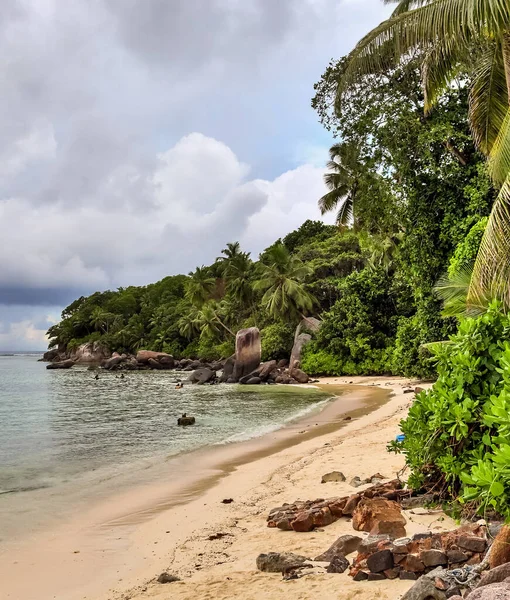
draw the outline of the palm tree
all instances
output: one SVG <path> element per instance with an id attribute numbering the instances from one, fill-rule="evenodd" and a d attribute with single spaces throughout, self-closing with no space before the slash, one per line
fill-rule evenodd
<path id="1" fill-rule="evenodd" d="M 303 313 L 311 311 L 315 302 L 314 298 L 304 287 L 303 282 L 306 276 L 312 271 L 296 257 L 291 255 L 283 243 L 277 243 L 265 255 L 265 263 L 259 263 L 259 278 L 254 284 L 254 289 L 263 292 L 262 304 L 273 318 L 281 318 L 288 321 L 301 317 L 306 318 Z"/>
<path id="2" fill-rule="evenodd" d="M 220 327 L 230 334 L 235 337 L 235 333 L 226 326 L 220 317 L 219 313 L 221 306 L 218 307 L 215 302 L 209 302 L 203 306 L 197 316 L 197 324 L 201 332 L 201 337 L 214 338 L 220 333 Z"/>
<path id="3" fill-rule="evenodd" d="M 383 0 L 398 5 L 392 16 L 366 35 L 349 55 L 346 70 L 338 82 L 337 109 L 341 110 L 343 92 L 367 75 L 380 72 L 393 66 L 412 52 L 419 51 L 422 56 L 426 112 L 431 110 L 456 75 L 464 71 L 472 75 L 469 118 L 475 141 L 480 150 L 488 157 L 490 171 L 495 183 L 502 187 L 494 204 L 475 264 L 470 282 L 467 303 L 475 306 L 485 303 L 488 297 L 498 297 L 510 308 L 510 179 L 510 2 L 506 0 Z"/>
<path id="4" fill-rule="evenodd" d="M 229 261 L 224 270 L 224 275 L 227 281 L 227 291 L 232 298 L 241 305 L 249 305 L 253 296 L 252 280 L 253 270 L 253 263 L 250 258 L 250 254 L 242 252 Z"/>
<path id="5" fill-rule="evenodd" d="M 232 243 L 227 243 L 226 247 L 221 252 L 224 256 L 217 257 L 215 262 L 226 262 L 230 261 L 238 256 L 242 253 L 240 247 L 240 242 L 230 242 Z"/>
<path id="6" fill-rule="evenodd" d="M 115 320 L 115 316 L 113 313 L 106 311 L 100 307 L 96 307 L 92 313 L 90 317 L 90 322 L 96 331 L 103 331 L 104 333 L 108 333 L 109 325 Z"/>
<path id="7" fill-rule="evenodd" d="M 199 311 L 195 306 L 191 306 L 189 310 L 181 316 L 178 322 L 178 326 L 180 334 L 187 339 L 190 340 L 199 333 L 200 329 L 198 317 Z"/>
<path id="8" fill-rule="evenodd" d="M 320 198 L 318 205 L 322 215 L 339 207 L 336 219 L 337 225 L 347 226 L 353 219 L 356 200 L 359 192 L 359 174 L 360 170 L 359 155 L 359 150 L 350 144 L 342 143 L 337 143 L 329 149 L 330 159 L 326 166 L 330 172 L 324 175 L 324 181 L 326 186 L 330 191 Z"/>
<path id="9" fill-rule="evenodd" d="M 210 274 L 206 267 L 202 266 L 196 268 L 195 272 L 189 274 L 190 278 L 186 281 L 185 297 L 191 304 L 199 308 L 211 298 L 215 288 L 216 280 Z"/>

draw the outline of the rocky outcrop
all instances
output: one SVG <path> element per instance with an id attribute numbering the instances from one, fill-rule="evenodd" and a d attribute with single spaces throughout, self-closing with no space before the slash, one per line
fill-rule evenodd
<path id="1" fill-rule="evenodd" d="M 189 416 L 185 413 L 179 418 L 178 419 L 177 424 L 180 426 L 187 426 L 194 425 L 195 423 L 195 417 Z"/>
<path id="2" fill-rule="evenodd" d="M 219 380 L 221 384 L 228 381 L 233 375 L 234 368 L 235 362 L 235 354 L 227 359 L 223 367 L 223 370 Z"/>
<path id="3" fill-rule="evenodd" d="M 103 361 L 111 356 L 111 352 L 105 345 L 100 342 L 91 342 L 80 345 L 70 356 L 70 358 L 75 360 L 76 363 L 81 364 L 99 364 Z"/>
<path id="4" fill-rule="evenodd" d="M 189 381 L 194 384 L 202 385 L 209 382 L 213 381 L 216 377 L 216 373 L 210 369 L 206 367 L 202 367 L 194 371 L 190 377 L 189 376 Z"/>
<path id="5" fill-rule="evenodd" d="M 504 525 L 499 532 L 494 540 L 489 562 L 491 569 L 510 562 L 510 525 Z"/>
<path id="6" fill-rule="evenodd" d="M 306 333 L 302 333 L 297 336 L 294 342 L 291 354 L 289 370 L 291 375 L 292 375 L 294 369 L 298 369 L 301 365 L 302 353 L 304 347 L 312 340 L 312 336 Z"/>
<path id="7" fill-rule="evenodd" d="M 259 367 L 261 359 L 261 347 L 260 332 L 258 328 L 252 327 L 253 328 L 243 329 L 237 332 L 236 339 L 235 363 L 232 377 L 235 381 L 239 381 L 243 377 L 250 374 Z"/>
<path id="8" fill-rule="evenodd" d="M 150 351 L 146 350 L 141 350 L 137 353 L 136 358 L 137 362 L 143 365 L 146 364 L 150 364 L 150 360 L 156 361 L 162 368 L 173 369 L 175 362 L 173 357 L 167 353 Z"/>
<path id="9" fill-rule="evenodd" d="M 448 568 L 458 568 L 467 561 L 472 565 L 480 563 L 487 548 L 486 527 L 475 524 L 469 524 L 451 532 L 417 534 L 411 538 L 403 538 L 392 540 L 390 535 L 371 535 L 360 544 L 357 556 L 352 565 L 349 574 L 354 580 L 366 579 L 373 573 L 382 573 L 385 578 L 417 579 L 425 573 L 436 573 L 435 569 Z M 466 539 L 470 540 L 469 544 L 481 552 L 465 550 Z M 381 564 L 386 568 L 381 570 Z"/>
<path id="10" fill-rule="evenodd" d="M 312 501 L 300 501 L 273 509 L 269 514 L 267 521 L 268 527 L 276 527 L 283 530 L 303 532 L 326 526 L 340 518 L 352 516 L 361 499 L 381 497 L 394 501 L 410 493 L 403 490 L 400 480 L 393 480 L 372 487 L 351 496 L 339 497 L 327 499 L 319 499 Z"/>
<path id="11" fill-rule="evenodd" d="M 51 362 L 59 358 L 60 352 L 58 349 L 51 349 L 44 353 L 43 356 L 42 360 L 47 362 Z"/>
<path id="12" fill-rule="evenodd" d="M 315 558 L 315 561 L 322 562 L 331 562 L 337 555 L 345 556 L 358 550 L 362 541 L 362 538 L 352 535 L 343 535 L 338 538 L 330 547 L 327 551 Z"/>
<path id="13" fill-rule="evenodd" d="M 45 367 L 48 369 L 68 369 L 74 366 L 75 365 L 75 361 L 71 359 L 70 359 L 62 361 L 50 363 Z"/>

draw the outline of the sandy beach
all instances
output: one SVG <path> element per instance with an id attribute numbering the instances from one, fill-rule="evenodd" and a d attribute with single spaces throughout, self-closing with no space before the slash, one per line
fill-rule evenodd
<path id="1" fill-rule="evenodd" d="M 378 471 L 390 479 L 404 466 L 403 457 L 386 453 L 385 446 L 398 432 L 398 425 L 414 395 L 402 393 L 411 382 L 397 378 L 322 378 L 320 386 L 333 392 L 343 386 L 344 394 L 320 413 L 257 440 L 195 456 L 194 470 L 188 463 L 187 476 L 173 487 L 170 479 L 99 504 L 50 534 L 38 535 L 1 556 L 0 575 L 3 583 L 0 597 L 15 600 L 58 600 L 199 599 L 264 598 L 276 600 L 288 597 L 305 599 L 398 598 L 412 583 L 404 581 L 354 582 L 346 575 L 308 575 L 298 580 L 283 581 L 281 575 L 257 572 L 254 561 L 260 553 L 290 551 L 313 558 L 327 549 L 340 535 L 354 532 L 348 520 L 338 521 L 320 531 L 304 534 L 266 528 L 266 517 L 269 510 L 286 502 L 351 494 L 353 489 L 348 483 L 354 476 L 367 477 Z M 440 514 L 418 515 L 407 512 L 407 534 L 430 529 L 437 531 L 453 529 L 454 523 Z M 341 470 L 348 480 L 344 483 L 321 484 L 321 475 L 333 470 Z M 163 585 L 154 580 L 164 570 L 179 577 L 182 581 Z M 208 539 L 218 533 L 227 534 L 219 539 Z M 231 505 L 221 503 L 225 498 L 233 498 Z"/>

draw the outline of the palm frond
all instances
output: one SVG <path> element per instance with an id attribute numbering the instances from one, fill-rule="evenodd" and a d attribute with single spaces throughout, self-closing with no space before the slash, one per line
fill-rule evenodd
<path id="1" fill-rule="evenodd" d="M 489 158 L 489 170 L 494 181 L 499 184 L 503 184 L 508 178 L 510 171 L 510 110 L 507 106 L 507 110 L 496 139 L 493 144 Z"/>
<path id="2" fill-rule="evenodd" d="M 425 102 L 425 114 L 429 113 L 432 108 L 436 103 L 438 99 L 445 91 L 451 82 L 459 72 L 460 67 L 466 58 L 466 48 L 460 46 L 450 40 L 443 40 L 438 42 L 426 53 L 422 66 L 422 76 L 424 88 Z"/>
<path id="3" fill-rule="evenodd" d="M 496 298 L 503 302 L 505 308 L 510 309 L 510 177 L 508 177 L 502 187 L 492 209 L 482 240 L 475 263 L 467 300 L 468 307 L 484 305 L 488 298 Z"/>
<path id="4" fill-rule="evenodd" d="M 352 196 L 349 196 L 344 198 L 340 206 L 336 219 L 336 224 L 339 225 L 345 226 L 349 225 L 352 221 L 353 217 L 353 212 L 354 204 Z"/>
<path id="5" fill-rule="evenodd" d="M 493 146 L 503 125 L 508 109 L 508 98 L 505 72 L 502 53 L 498 44 L 491 41 L 478 59 L 470 94 L 469 118 L 475 142 L 482 152 L 487 155 L 491 152 Z"/>
<path id="6" fill-rule="evenodd" d="M 326 194 L 319 199 L 318 204 L 320 210 L 323 215 L 327 212 L 332 210 L 342 201 L 345 196 L 346 189 L 339 190 L 333 189 L 334 190 Z"/>
<path id="7" fill-rule="evenodd" d="M 480 298 L 476 305 L 472 303 L 468 306 L 467 302 L 468 294 L 472 279 L 473 269 L 473 265 L 466 265 L 460 268 L 456 274 L 452 276 L 446 276 L 440 279 L 435 285 L 434 290 L 438 296 L 444 303 L 442 314 L 446 317 L 459 317 L 467 314 L 474 316 L 485 312 L 489 303 L 487 298 Z"/>

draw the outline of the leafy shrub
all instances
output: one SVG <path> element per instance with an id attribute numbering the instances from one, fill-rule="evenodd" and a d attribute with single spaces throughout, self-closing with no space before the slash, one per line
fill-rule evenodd
<path id="1" fill-rule="evenodd" d="M 310 375 L 316 376 L 333 375 L 338 375 L 342 374 L 342 365 L 339 359 L 325 350 L 320 350 L 314 351 L 313 342 L 304 348 L 301 362 L 303 370 Z"/>
<path id="2" fill-rule="evenodd" d="M 488 219 L 486 216 L 480 220 L 470 229 L 465 238 L 456 248 L 455 252 L 450 261 L 448 272 L 449 277 L 453 277 L 459 273 L 464 268 L 469 268 L 474 264 L 487 223 Z"/>
<path id="3" fill-rule="evenodd" d="M 510 342 L 510 318 L 502 312 L 501 307 L 495 302 L 490 305 L 488 312 L 480 317 L 463 319 L 458 332 L 448 343 L 439 344 L 436 352 L 438 379 L 430 391 L 420 393 L 413 404 L 406 419 L 401 422 L 401 429 L 406 438 L 400 443 L 392 443 L 392 449 L 404 452 L 411 471 L 409 485 L 414 488 L 433 489 L 451 497 L 458 497 L 464 502 L 471 502 L 480 511 L 491 508 L 510 519 Z"/>
<path id="4" fill-rule="evenodd" d="M 281 323 L 275 323 L 264 328 L 261 332 L 262 360 L 265 361 L 276 359 L 289 358 L 292 349 L 294 336 L 293 328 L 287 324 Z"/>

